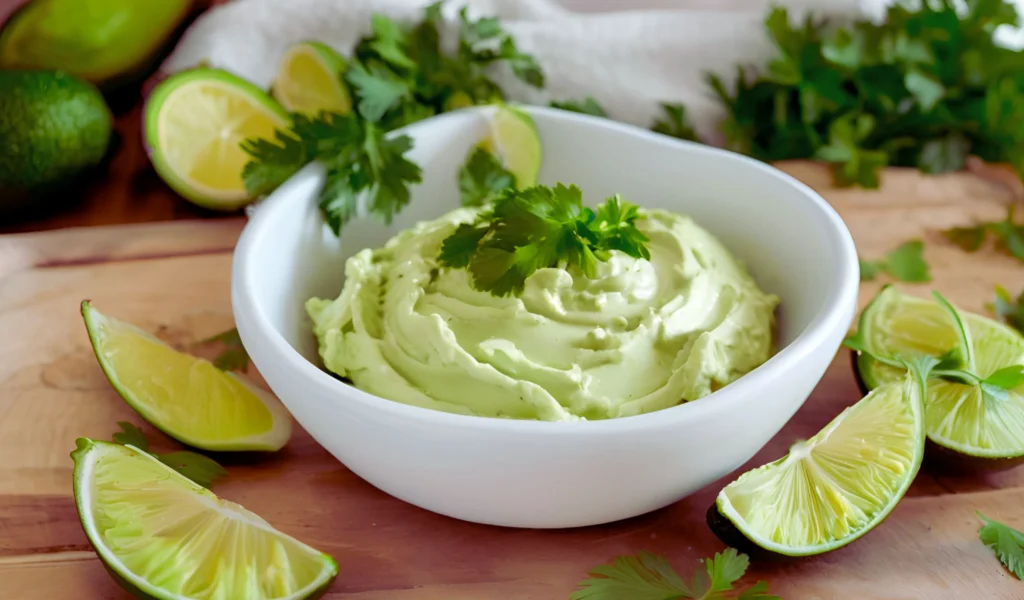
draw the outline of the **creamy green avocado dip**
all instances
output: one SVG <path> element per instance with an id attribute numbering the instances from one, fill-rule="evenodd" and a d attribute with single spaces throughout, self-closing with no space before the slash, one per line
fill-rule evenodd
<path id="1" fill-rule="evenodd" d="M 473 222 L 480 209 L 460 209 L 402 232 L 380 249 L 365 249 L 346 261 L 344 290 L 336 300 L 311 298 L 307 304 L 325 367 L 363 390 L 397 402 L 459 414 L 554 421 L 615 418 L 651 412 L 708 395 L 768 360 L 773 350 L 774 311 L 779 299 L 760 290 L 751 276 L 718 240 L 685 216 L 663 211 L 641 210 L 637 225 L 649 238 L 650 260 L 636 259 L 614 250 L 609 261 L 598 263 L 597 277 L 590 280 L 574 269 L 546 268 L 533 273 L 520 296 L 499 297 L 473 288 L 467 269 L 438 268 L 437 258 L 442 242 L 460 223 Z"/>

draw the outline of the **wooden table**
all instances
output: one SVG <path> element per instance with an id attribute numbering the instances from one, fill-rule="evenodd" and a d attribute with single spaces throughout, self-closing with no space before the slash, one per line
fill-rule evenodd
<path id="1" fill-rule="evenodd" d="M 99 565 L 79 525 L 71 493 L 72 451 L 76 436 L 109 439 L 118 420 L 140 420 L 108 386 L 93 357 L 78 312 L 78 301 L 90 297 L 101 310 L 135 323 L 182 348 L 209 353 L 195 342 L 232 325 L 229 298 L 230 251 L 242 224 L 240 218 L 56 231 L 0 237 L 0 449 L 0 598 L 16 600 L 127 599 Z M 722 547 L 704 524 L 704 512 L 727 478 L 663 510 L 614 524 L 566 531 L 511 530 L 470 524 L 435 515 L 387 496 L 353 475 L 298 428 L 285 450 L 267 458 L 228 460 L 229 478 L 215 490 L 265 517 L 271 524 L 337 557 L 342 572 L 327 598 L 362 600 L 563 600 L 592 567 L 619 555 L 646 550 L 665 555 L 683 572 Z M 978 539 L 976 510 L 1024 529 L 1024 469 L 964 477 L 924 471 L 888 520 L 857 543 L 825 556 L 786 563 L 755 562 L 747 579 L 766 578 L 786 600 L 1024 599 L 1024 584 L 1009 575 Z M 910 237 L 924 237 L 937 288 L 966 309 L 982 310 L 996 282 L 1018 289 L 1024 285 L 1024 265 L 989 250 L 971 256 L 942 242 L 934 230 L 980 218 L 1002 217 L 1010 195 L 1001 187 L 966 173 L 928 178 L 907 170 L 888 171 L 881 192 L 830 189 L 828 174 L 818 165 L 791 163 L 782 167 L 821 191 L 844 216 L 864 257 L 877 257 Z M 841 352 L 805 406 L 747 467 L 779 457 L 795 439 L 808 437 L 859 397 L 845 350 Z M 158 449 L 175 445 L 144 425 Z M 877 291 L 880 282 L 862 285 L 861 305 Z M 932 285 L 907 286 L 908 290 L 924 295 Z"/>

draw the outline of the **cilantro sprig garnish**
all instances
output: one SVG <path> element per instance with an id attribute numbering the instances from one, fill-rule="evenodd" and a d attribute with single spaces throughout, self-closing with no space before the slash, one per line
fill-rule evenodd
<path id="1" fill-rule="evenodd" d="M 342 81 L 357 99 L 354 111 L 348 114 L 323 112 L 315 116 L 294 114 L 289 128 L 276 131 L 272 139 L 246 139 L 241 146 L 251 157 L 242 172 L 247 191 L 254 196 L 270 193 L 310 161 L 322 162 L 326 169 L 326 182 L 317 201 L 327 223 L 336 234 L 364 208 L 387 223 L 409 202 L 411 185 L 421 181 L 421 168 L 406 157 L 413 144 L 408 136 L 385 135 L 398 127 L 462 106 L 488 103 L 504 99 L 504 93 L 487 72 L 497 63 L 507 64 L 516 75 L 532 86 L 543 87 L 544 74 L 533 57 L 521 51 L 495 18 L 471 19 L 465 9 L 460 12 L 458 48 L 454 54 L 443 53 L 440 42 L 441 2 L 426 6 L 423 20 L 409 27 L 380 14 L 373 17 L 371 34 L 359 41 Z"/>
<path id="2" fill-rule="evenodd" d="M 749 566 L 749 558 L 731 547 L 702 562 L 696 569 L 688 583 L 665 558 L 647 552 L 619 557 L 609 564 L 599 566 L 591 571 L 589 578 L 579 583 L 578 589 L 570 595 L 570 600 L 609 600 L 668 599 L 722 600 L 733 598 L 740 600 L 782 600 L 769 592 L 768 582 L 760 581 L 745 589 L 734 589 L 735 583 L 744 576 Z"/>
<path id="3" fill-rule="evenodd" d="M 578 187 L 559 184 L 554 187 L 536 186 L 522 190 L 507 188 L 498 195 L 493 204 L 476 222 L 461 224 L 443 243 L 438 260 L 443 267 L 468 268 L 474 289 L 502 296 L 521 292 L 528 277 L 538 270 L 551 267 L 578 268 L 586 277 L 596 276 L 598 261 L 606 261 L 614 249 L 636 258 L 649 259 L 648 237 L 635 226 L 639 215 L 637 206 L 623 200 L 617 195 L 609 198 L 595 210 L 582 206 L 582 193 Z"/>
<path id="4" fill-rule="evenodd" d="M 497 156 L 484 148 L 478 146 L 470 154 L 466 162 L 460 170 L 458 178 L 462 206 L 477 206 L 493 199 L 506 188 L 514 187 L 516 183 L 515 176 L 509 171 L 505 167 Z"/>
<path id="5" fill-rule="evenodd" d="M 912 240 L 902 244 L 890 252 L 883 259 L 867 260 L 862 258 L 859 260 L 861 281 L 872 281 L 882 273 L 887 273 L 895 279 L 906 282 L 930 282 L 931 278 L 929 266 L 923 257 L 923 250 L 924 246 L 922 240 Z"/>
<path id="6" fill-rule="evenodd" d="M 993 551 L 1002 564 L 1019 579 L 1024 580 L 1024 533 L 997 521 L 991 520 L 980 513 L 977 513 L 983 524 L 978 533 L 980 540 Z"/>
<path id="7" fill-rule="evenodd" d="M 150 451 L 148 439 L 142 430 L 130 422 L 117 422 L 122 431 L 113 434 L 112 438 L 114 442 L 124 445 L 131 445 L 151 455 L 189 479 L 205 488 L 210 488 L 214 482 L 226 476 L 227 472 L 220 464 L 204 455 L 189 451 L 178 451 L 167 453 L 158 453 Z"/>
<path id="8" fill-rule="evenodd" d="M 774 8 L 764 23 L 776 51 L 766 66 L 755 71 L 739 68 L 735 90 L 728 90 L 718 76 L 709 76 L 709 85 L 727 110 L 720 127 L 730 148 L 766 161 L 817 158 L 832 163 L 837 184 L 877 187 L 879 170 L 888 165 L 916 167 L 926 172 L 959 171 L 970 153 L 990 162 L 1005 162 L 1024 170 L 1024 105 L 1018 101 L 1024 89 L 1024 52 L 997 46 L 993 35 L 999 25 L 1016 25 L 1018 17 L 1015 7 L 1001 0 L 967 0 L 964 11 L 955 1 L 924 2 L 914 9 L 895 2 L 881 24 L 862 19 L 844 24 L 810 18 L 793 25 L 785 8 Z"/>

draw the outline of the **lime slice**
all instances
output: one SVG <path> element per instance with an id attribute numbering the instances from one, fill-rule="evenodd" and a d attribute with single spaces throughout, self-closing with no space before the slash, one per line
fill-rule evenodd
<path id="1" fill-rule="evenodd" d="M 162 341 L 132 325 L 103 315 L 87 301 L 82 303 L 82 312 L 95 354 L 110 383 L 128 404 L 150 423 L 178 441 L 194 447 L 215 451 L 278 450 L 287 443 L 291 432 L 291 417 L 277 399 L 242 376 L 219 370 L 207 360 L 176 351 Z"/>
<path id="2" fill-rule="evenodd" d="M 287 111 L 316 114 L 323 110 L 344 114 L 351 112 L 351 96 L 341 79 L 346 67 L 345 59 L 330 47 L 320 42 L 308 41 L 293 46 L 286 52 L 273 85 L 272 94 Z"/>
<path id="3" fill-rule="evenodd" d="M 722 490 L 708 516 L 709 525 L 727 543 L 736 544 L 737 534 L 750 543 L 774 553 L 791 556 L 815 555 L 843 547 L 868 532 L 886 517 L 904 495 L 919 469 L 924 454 L 923 405 L 924 383 L 915 375 L 907 375 L 901 380 L 884 384 L 844 411 L 811 439 L 794 444 L 786 457 L 747 472 Z"/>
<path id="4" fill-rule="evenodd" d="M 929 439 L 938 445 L 961 454 L 988 459 L 1024 458 L 1024 385 L 997 398 L 983 392 L 980 386 L 933 379 L 929 381 L 926 405 L 926 427 Z M 938 356 L 958 346 L 958 331 L 949 313 L 934 301 L 904 294 L 891 286 L 883 289 L 862 312 L 857 328 L 867 350 L 876 355 L 908 357 L 925 354 Z M 977 314 L 960 312 L 970 341 L 972 372 L 983 378 L 1002 368 L 1024 363 L 1024 337 L 1010 327 Z M 862 385 L 869 389 L 901 377 L 904 371 L 877 362 L 864 354 L 855 357 L 855 367 Z"/>
<path id="5" fill-rule="evenodd" d="M 483 146 L 500 156 L 506 169 L 516 177 L 516 188 L 522 189 L 536 185 L 542 160 L 542 147 L 536 127 L 531 117 L 521 110 L 507 105 L 502 105 L 497 107 L 491 121 L 491 140 Z"/>
<path id="6" fill-rule="evenodd" d="M 79 438 L 74 453 L 74 494 L 83 530 L 103 563 L 125 589 L 137 597 L 170 600 L 244 599 L 249 600 L 295 600 L 321 597 L 337 574 L 337 565 L 331 557 L 271 527 L 266 521 L 237 504 L 221 499 L 135 447 Z"/>
<path id="7" fill-rule="evenodd" d="M 154 167 L 166 183 L 182 196 L 203 207 L 218 210 L 235 210 L 251 200 L 242 180 L 242 169 L 250 158 L 240 147 L 240 141 L 252 137 L 273 138 L 275 129 L 288 127 L 288 115 L 281 106 L 256 86 L 223 70 L 207 68 L 199 68 L 173 75 L 156 86 L 147 100 L 144 112 L 144 134 Z"/>

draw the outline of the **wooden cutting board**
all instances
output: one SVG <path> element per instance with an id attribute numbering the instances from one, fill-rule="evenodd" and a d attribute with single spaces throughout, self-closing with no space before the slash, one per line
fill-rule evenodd
<path id="1" fill-rule="evenodd" d="M 232 326 L 229 293 L 230 253 L 243 222 L 231 220 L 70 230 L 0 237 L 0 598 L 14 600 L 82 600 L 127 598 L 104 572 L 81 531 L 71 493 L 72 462 L 68 456 L 78 436 L 108 439 L 121 419 L 143 423 L 109 387 L 93 358 L 78 311 L 79 301 L 90 297 L 101 310 L 136 324 L 183 348 L 196 349 L 196 342 Z M 231 475 L 215 491 L 257 512 L 278 528 L 336 556 L 342 572 L 327 597 L 360 600 L 562 600 L 592 568 L 618 555 L 647 550 L 667 556 L 683 573 L 722 547 L 704 524 L 704 514 L 724 480 L 666 509 L 615 524 L 568 531 L 513 530 L 464 523 L 433 514 L 391 498 L 350 473 L 299 429 L 285 450 L 267 459 L 238 458 L 226 463 Z M 921 472 L 910 493 L 883 525 L 853 545 L 822 557 L 783 563 L 755 563 L 747 579 L 770 579 L 773 591 L 788 600 L 1024 599 L 1024 584 L 1008 574 L 978 539 L 976 510 L 1024 529 L 1024 468 L 989 475 L 955 476 Z M 980 219 L 1000 219 L 1013 193 L 969 174 L 926 178 L 905 169 L 887 172 L 880 192 L 830 189 L 828 175 L 817 165 L 793 163 L 784 168 L 824 193 L 847 220 L 863 257 L 874 258 L 912 237 L 924 237 L 937 288 L 965 309 L 982 310 L 996 282 L 1017 291 L 1024 286 L 1024 265 L 989 250 L 971 256 L 942 242 L 935 230 Z M 779 457 L 795 439 L 808 437 L 858 397 L 846 350 L 840 352 L 821 384 L 794 419 L 748 466 Z M 172 448 L 174 443 L 145 426 L 157 448 Z M 861 289 L 861 305 L 873 296 L 880 284 L 872 283 Z M 932 285 L 906 286 L 915 293 L 927 294 Z"/>

